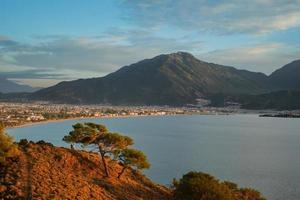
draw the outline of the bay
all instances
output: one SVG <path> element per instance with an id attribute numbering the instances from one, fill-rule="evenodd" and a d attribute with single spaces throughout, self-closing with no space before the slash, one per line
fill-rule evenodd
<path id="1" fill-rule="evenodd" d="M 92 122 L 104 124 L 111 130 L 130 136 L 135 140 L 135 147 L 144 151 L 147 155 L 152 165 L 150 169 L 145 171 L 146 175 L 156 182 L 167 185 L 171 184 L 173 178 L 178 178 L 189 171 L 193 170 L 209 173 L 223 180 L 229 180 L 235 182 L 244 187 L 252 187 L 260 191 L 267 199 L 276 200 L 293 200 L 300 199 L 300 144 L 300 119 L 266 118 L 261 118 L 256 115 L 244 114 L 235 115 L 195 115 L 118 118 L 86 119 L 61 121 L 10 129 L 7 132 L 18 140 L 24 138 L 35 141 L 44 140 L 59 146 L 70 146 L 61 140 L 71 129 L 72 124 L 79 122 Z"/>

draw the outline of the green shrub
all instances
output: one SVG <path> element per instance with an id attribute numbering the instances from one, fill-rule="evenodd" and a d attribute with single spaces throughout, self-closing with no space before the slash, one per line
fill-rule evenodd
<path id="1" fill-rule="evenodd" d="M 227 182 L 220 182 L 219 180 L 208 174 L 203 173 L 199 172 L 190 172 L 186 174 L 179 180 L 173 179 L 173 189 L 174 187 L 173 195 L 175 200 L 265 200 L 258 191 L 251 189 L 245 188 L 247 189 L 239 188 L 235 183 Z"/>
<path id="2" fill-rule="evenodd" d="M 23 147 L 27 146 L 29 142 L 28 141 L 27 139 L 21 139 L 18 144 L 19 144 L 19 146 Z"/>

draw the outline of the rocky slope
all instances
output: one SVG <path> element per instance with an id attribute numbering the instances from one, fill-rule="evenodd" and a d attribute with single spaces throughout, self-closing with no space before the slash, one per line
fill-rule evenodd
<path id="1" fill-rule="evenodd" d="M 20 155 L 15 159 L 10 159 L 8 163 L 4 166 L 0 166 L 0 199 L 80 199 L 121 200 L 128 200 L 155 199 L 166 200 L 171 199 L 171 193 L 170 189 L 152 182 L 146 177 L 139 172 L 128 170 L 121 179 L 116 179 L 117 173 L 121 171 L 121 166 L 116 163 L 111 163 L 110 168 L 111 178 L 104 178 L 101 161 L 97 154 L 83 151 L 77 151 L 69 149 L 57 147 L 47 143 L 41 142 L 36 144 L 32 142 L 22 146 Z"/>

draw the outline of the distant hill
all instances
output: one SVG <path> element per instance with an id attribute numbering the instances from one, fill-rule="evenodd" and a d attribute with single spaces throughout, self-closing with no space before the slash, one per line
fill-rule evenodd
<path id="1" fill-rule="evenodd" d="M 287 90 L 293 89 L 300 90 L 300 60 L 296 60 L 286 65 L 279 69 L 274 72 L 269 76 L 271 84 L 272 84 L 278 88 L 283 89 L 289 89 Z"/>
<path id="2" fill-rule="evenodd" d="M 231 95 L 221 94 L 217 94 L 210 96 L 211 102 L 211 106 L 218 107 L 222 107 L 234 103 L 238 103 L 242 106 L 240 107 L 246 109 L 261 110 L 265 109 L 282 110 L 300 110 L 300 90 L 284 90 L 282 91 L 277 91 L 261 94 L 256 95 L 242 94 Z"/>
<path id="3" fill-rule="evenodd" d="M 275 91 L 277 92 L 273 92 L 259 95 L 248 96 L 243 98 L 242 102 L 242 108 L 251 109 L 266 109 L 287 110 L 300 110 L 300 91 Z"/>
<path id="4" fill-rule="evenodd" d="M 31 98 L 37 100 L 44 100 L 61 103 L 82 103 L 86 104 L 94 103 L 123 105 L 184 105 L 188 103 L 195 103 L 197 98 L 207 97 L 209 94 L 216 93 L 241 94 L 257 94 L 269 91 L 268 81 L 268 77 L 262 73 L 256 73 L 244 70 L 240 70 L 230 67 L 205 62 L 197 59 L 189 53 L 181 52 L 157 56 L 151 59 L 147 59 L 128 66 L 123 67 L 117 71 L 101 78 L 83 79 L 66 82 L 62 82 L 52 87 L 40 90 L 34 93 Z"/>
<path id="5" fill-rule="evenodd" d="M 5 78 L 1 78 L 0 76 L 0 92 L 3 93 L 9 93 L 26 92 L 34 92 L 42 88 L 36 88 L 26 85 L 22 85 L 10 80 L 9 80 Z"/>
<path id="6" fill-rule="evenodd" d="M 30 101 L 28 100 L 31 94 L 31 93 L 22 92 L 12 93 L 1 93 L 0 91 L 0 101 L 9 102 L 26 102 Z"/>

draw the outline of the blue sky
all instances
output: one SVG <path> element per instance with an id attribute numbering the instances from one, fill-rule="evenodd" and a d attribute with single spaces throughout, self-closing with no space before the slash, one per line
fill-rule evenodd
<path id="1" fill-rule="evenodd" d="M 180 51 L 187 51 L 202 60 L 268 74 L 280 67 L 296 59 L 300 59 L 300 0 L 257 0 L 249 1 L 233 0 L 221 1 L 187 0 L 183 1 L 175 0 L 92 0 L 87 1 L 79 0 L 0 0 L 0 75 L 19 82 L 37 86 L 48 86 L 63 80 L 70 80 L 79 78 L 98 77 L 114 71 L 121 67 L 146 58 L 150 58 L 159 54 Z"/>

